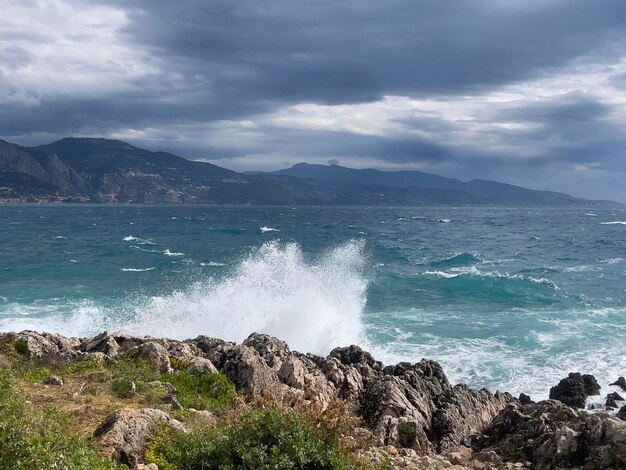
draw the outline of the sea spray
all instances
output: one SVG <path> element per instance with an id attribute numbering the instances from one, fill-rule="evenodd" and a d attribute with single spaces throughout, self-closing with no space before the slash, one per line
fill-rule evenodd
<path id="1" fill-rule="evenodd" d="M 288 342 L 292 348 L 305 352 L 327 353 L 335 346 L 357 343 L 362 339 L 363 329 L 361 317 L 366 301 L 367 284 L 363 271 L 364 264 L 363 243 L 351 242 L 331 250 L 315 260 L 308 262 L 298 244 L 272 241 L 255 250 L 234 269 L 231 274 L 221 279 L 210 278 L 194 284 L 187 289 L 164 296 L 150 298 L 145 304 L 135 309 L 135 319 L 119 327 L 129 332 L 181 338 L 195 337 L 200 334 L 241 342 L 253 331 L 274 335 Z"/>

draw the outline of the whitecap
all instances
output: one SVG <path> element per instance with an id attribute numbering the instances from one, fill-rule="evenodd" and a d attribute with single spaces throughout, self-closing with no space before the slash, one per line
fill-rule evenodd
<path id="1" fill-rule="evenodd" d="M 185 254 L 181 252 L 172 252 L 168 249 L 167 249 L 162 252 L 162 253 L 167 256 L 184 256 Z"/>
<path id="2" fill-rule="evenodd" d="M 148 245 L 156 245 L 153 241 L 132 236 L 133 235 L 129 235 L 125 237 L 124 236 L 123 241 L 132 242 L 130 241 L 135 242 L 139 244 Z"/>
<path id="3" fill-rule="evenodd" d="M 148 268 L 120 268 L 121 271 L 126 272 L 142 272 L 151 271 L 157 268 L 155 267 L 150 267 Z"/>
<path id="4" fill-rule="evenodd" d="M 279 230 L 274 228 L 263 226 L 264 227 L 260 227 L 261 234 L 262 233 L 273 232 L 277 232 L 281 230 Z"/>
<path id="5" fill-rule="evenodd" d="M 451 219 L 445 218 L 440 218 L 442 219 L 437 219 L 437 222 L 446 223 L 450 223 L 451 221 Z"/>
<path id="6" fill-rule="evenodd" d="M 610 221 L 608 222 L 601 222 L 601 225 L 626 225 L 626 221 Z"/>
<path id="7" fill-rule="evenodd" d="M 227 266 L 225 265 L 227 264 L 218 262 L 211 261 L 209 262 L 201 262 L 200 265 L 203 266 L 218 267 Z"/>

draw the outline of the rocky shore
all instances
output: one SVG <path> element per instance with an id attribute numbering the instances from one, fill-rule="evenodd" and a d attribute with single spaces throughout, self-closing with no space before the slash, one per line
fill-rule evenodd
<path id="1" fill-rule="evenodd" d="M 357 346 L 336 348 L 326 357 L 292 351 L 284 341 L 262 334 L 251 334 L 241 345 L 203 336 L 183 341 L 105 332 L 93 338 L 67 338 L 56 334 L 25 332 L 0 334 L 0 368 L 14 370 L 13 379 L 30 402 L 56 405 L 69 410 L 79 433 L 92 435 L 102 455 L 134 469 L 159 468 L 146 454 L 146 443 L 164 424 L 181 433 L 188 432 L 188 425 L 181 416 L 197 415 L 214 427 L 227 412 L 186 406 L 179 390 L 166 379 L 178 371 L 199 376 L 222 374 L 239 392 L 237 396 L 250 407 L 278 404 L 284 407 L 314 406 L 320 413 L 339 407 L 352 424 L 342 437 L 362 462 L 375 468 L 442 469 L 555 469 L 559 468 L 626 469 L 626 381 L 620 376 L 609 391 L 602 391 L 593 376 L 571 373 L 552 389 L 549 400 L 536 403 L 526 396 L 515 397 L 507 393 L 471 389 L 465 385 L 451 385 L 439 363 L 424 359 L 416 363 L 383 364 Z M 106 416 L 89 430 L 90 418 L 80 402 L 92 408 L 117 368 L 121 368 L 122 360 L 149 366 L 162 378 L 148 383 L 161 390 L 158 403 L 152 406 L 131 397 L 138 396 L 137 384 L 130 380 L 115 379 L 116 390 L 124 386 L 125 397 L 107 403 L 118 409 L 100 410 Z M 601 410 L 583 410 L 588 395 L 606 394 L 606 405 Z M 19 381 L 19 374 L 39 367 L 51 373 L 30 381 Z M 80 364 L 101 364 L 103 368 L 97 382 L 93 370 Z M 88 401 L 85 397 L 90 386 L 94 391 Z M 76 371 L 89 369 L 91 376 Z"/>

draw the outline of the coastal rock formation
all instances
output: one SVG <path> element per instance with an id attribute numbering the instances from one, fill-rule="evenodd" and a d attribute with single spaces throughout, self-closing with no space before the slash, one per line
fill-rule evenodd
<path id="1" fill-rule="evenodd" d="M 592 375 L 576 373 L 569 373 L 568 377 L 561 380 L 558 385 L 551 388 L 549 395 L 550 399 L 554 399 L 573 407 L 580 408 L 584 408 L 588 396 L 599 394 L 601 387 Z"/>
<path id="2" fill-rule="evenodd" d="M 95 431 L 94 435 L 101 447 L 102 455 L 123 464 L 129 465 L 132 469 L 144 462 L 146 446 L 146 438 L 151 434 L 156 431 L 160 422 L 166 422 L 173 428 L 185 432 L 186 428 L 178 421 L 171 418 L 163 411 L 154 409 L 146 408 L 142 409 L 123 409 L 109 416 Z"/>
<path id="3" fill-rule="evenodd" d="M 537 470 L 578 467 L 593 469 L 626 468 L 626 422 L 602 413 L 594 414 L 579 411 L 556 400 L 549 400 L 527 405 L 510 404 L 499 414 L 483 434 L 474 441 L 474 450 L 492 450 L 504 460 L 530 460 Z"/>
<path id="4" fill-rule="evenodd" d="M 322 410 L 339 401 L 344 410 L 361 423 L 354 429 L 354 439 L 364 436 L 374 446 L 363 454 L 371 459 L 391 462 L 391 468 L 527 468 L 546 469 L 577 466 L 585 468 L 626 468 L 626 406 L 612 417 L 603 412 L 592 414 L 571 407 L 583 407 L 587 395 L 600 392 L 594 377 L 572 373 L 551 390 L 551 395 L 559 399 L 533 403 L 526 397 L 521 401 L 506 393 L 472 389 L 463 384 L 451 386 L 440 364 L 429 360 L 385 366 L 357 346 L 336 348 L 326 357 L 292 351 L 285 342 L 267 335 L 254 333 L 240 344 L 203 336 L 183 341 L 105 332 L 93 338 L 67 338 L 57 335 L 27 331 L 0 334 L 0 348 L 11 349 L 18 360 L 64 362 L 90 360 L 114 363 L 124 357 L 144 360 L 162 373 L 170 373 L 174 368 L 200 374 L 222 373 L 252 401 L 270 399 L 285 404 L 310 403 Z M 95 434 L 106 455 L 133 468 L 143 463 L 146 438 L 163 420 L 182 430 L 182 425 L 162 410 L 145 409 L 124 409 L 110 416 L 100 425 Z M 172 409 L 181 409 L 172 385 L 163 381 Z M 610 394 L 607 399 L 619 400 L 620 395 Z"/>

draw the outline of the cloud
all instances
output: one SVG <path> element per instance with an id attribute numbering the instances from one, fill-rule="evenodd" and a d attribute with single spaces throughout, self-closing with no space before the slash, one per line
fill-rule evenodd
<path id="1" fill-rule="evenodd" d="M 580 178 L 590 178 L 583 195 L 618 194 L 617 183 L 599 184 L 594 177 L 625 174 L 623 154 L 626 118 L 626 55 L 624 51 L 626 3 L 622 1 L 561 0 L 520 2 L 512 0 L 419 0 L 391 0 L 387 2 L 255 0 L 189 0 L 183 3 L 160 0 L 44 0 L 3 2 L 0 33 L 0 137 L 24 144 L 42 143 L 68 135 L 94 135 L 124 138 L 138 144 L 245 169 L 268 168 L 302 160 L 391 168 L 422 168 L 464 178 L 485 177 L 570 190 L 581 194 Z"/>

